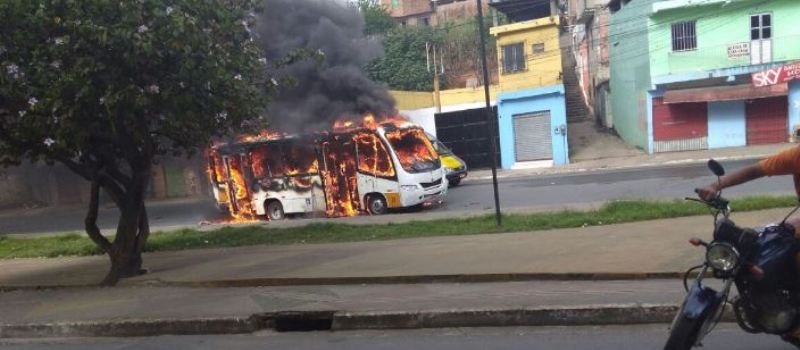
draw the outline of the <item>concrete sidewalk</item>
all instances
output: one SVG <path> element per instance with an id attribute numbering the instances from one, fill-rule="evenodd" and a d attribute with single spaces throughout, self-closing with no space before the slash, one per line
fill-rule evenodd
<path id="1" fill-rule="evenodd" d="M 556 167 L 504 170 L 498 170 L 498 178 L 512 178 L 542 175 L 549 175 L 642 168 L 671 166 L 683 164 L 704 163 L 713 158 L 721 161 L 726 160 L 761 159 L 785 149 L 798 146 L 792 143 L 760 145 L 707 150 L 661 153 L 653 154 L 630 152 L 624 152 L 619 155 L 612 155 L 605 157 L 597 155 L 584 159 L 573 159 L 569 165 Z M 464 179 L 465 183 L 487 180 L 491 179 L 491 170 L 471 170 L 468 177 Z"/>
<path id="2" fill-rule="evenodd" d="M 580 282 L 570 281 L 444 284 L 326 286 L 231 288 L 125 287 L 99 289 L 80 288 L 0 293 L 0 337 L 127 336 L 173 334 L 247 333 L 260 329 L 271 328 L 287 331 L 307 328 L 340 330 L 349 329 L 410 328 L 485 326 L 665 323 L 671 318 L 684 292 L 678 280 L 655 280 L 651 281 L 630 281 Z"/>
<path id="3" fill-rule="evenodd" d="M 151 271 L 147 275 L 123 281 L 123 285 L 221 286 L 266 286 L 304 284 L 399 283 L 449 281 L 497 281 L 564 278 L 592 278 L 597 279 L 676 276 L 703 259 L 702 252 L 686 243 L 690 237 L 710 238 L 713 221 L 709 215 L 623 224 L 521 233 L 436 237 L 370 242 L 249 247 L 150 253 L 144 256 L 145 266 Z M 109 267 L 105 256 L 41 259 L 20 259 L 0 261 L 0 286 L 6 288 L 75 285 L 91 285 L 101 280 Z M 780 220 L 788 212 L 787 208 L 755 212 L 735 213 L 732 218 L 742 226 L 752 226 Z"/>

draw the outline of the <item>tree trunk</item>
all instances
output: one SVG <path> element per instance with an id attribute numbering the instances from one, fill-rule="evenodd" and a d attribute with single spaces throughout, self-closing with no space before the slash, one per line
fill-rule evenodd
<path id="1" fill-rule="evenodd" d="M 117 284 L 121 278 L 133 277 L 143 274 L 142 264 L 141 249 L 139 249 L 139 237 L 143 233 L 139 231 L 143 204 L 136 208 L 120 208 L 121 214 L 120 220 L 118 224 L 116 237 L 108 252 L 111 264 L 110 270 L 104 279 L 101 284 L 108 286 Z"/>
<path id="2" fill-rule="evenodd" d="M 149 167 L 137 172 L 134 176 L 131 186 L 127 189 L 125 198 L 121 199 L 118 204 L 121 216 L 117 226 L 116 236 L 108 251 L 111 267 L 101 284 L 109 286 L 117 284 L 121 278 L 138 276 L 147 272 L 142 267 L 142 253 L 150 232 L 144 200 L 146 187 L 149 180 Z"/>

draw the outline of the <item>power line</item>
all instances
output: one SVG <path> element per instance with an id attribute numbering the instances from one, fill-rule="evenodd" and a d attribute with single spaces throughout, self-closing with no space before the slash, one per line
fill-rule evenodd
<path id="1" fill-rule="evenodd" d="M 619 40 L 623 37 L 649 32 L 650 28 L 666 25 L 670 25 L 670 23 L 656 23 L 646 25 L 642 28 L 638 28 L 627 32 L 621 32 L 607 35 L 608 40 L 610 41 L 612 37 Z M 771 1 L 769 0 L 763 0 L 756 4 L 742 4 L 742 6 L 737 7 L 731 6 L 717 12 L 713 15 L 704 17 L 702 18 L 715 18 L 731 12 L 737 11 L 749 7 L 758 7 Z M 632 20 L 652 17 L 652 13 L 644 13 L 646 14 L 625 18 L 625 22 L 621 22 L 617 23 L 613 22 L 613 16 L 611 16 L 612 21 L 604 25 L 599 24 L 592 28 L 597 28 L 626 25 L 629 25 Z M 474 25 L 474 23 L 467 21 L 466 22 L 444 27 L 444 29 L 449 29 L 456 28 L 467 25 Z M 519 8 L 518 12 L 527 11 L 535 7 L 529 3 L 526 8 Z M 626 8 L 637 6 L 646 6 L 643 4 L 653 5 L 648 3 L 642 3 L 642 5 L 628 5 Z M 554 37 L 550 37 L 552 40 Z"/>

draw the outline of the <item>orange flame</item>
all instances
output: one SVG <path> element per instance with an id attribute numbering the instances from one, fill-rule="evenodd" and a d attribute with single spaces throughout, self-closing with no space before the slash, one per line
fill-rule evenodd
<path id="1" fill-rule="evenodd" d="M 433 146 L 428 138 L 420 128 L 409 128 L 407 129 L 401 129 L 385 133 L 385 135 L 388 141 L 392 144 L 398 159 L 404 169 L 412 169 L 415 164 L 421 162 L 430 162 L 435 161 L 439 157 Z"/>
<path id="2" fill-rule="evenodd" d="M 324 158 L 324 166 L 321 173 L 323 177 L 326 200 L 326 215 L 331 217 L 354 216 L 358 214 L 360 206 L 357 183 L 355 156 L 351 138 L 340 135 L 334 135 L 323 142 Z"/>
<path id="3" fill-rule="evenodd" d="M 237 138 L 238 142 L 246 143 L 249 142 L 257 142 L 277 140 L 282 138 L 288 135 L 287 133 L 279 131 L 262 130 L 258 134 L 252 135 L 242 135 Z"/>
<path id="4" fill-rule="evenodd" d="M 247 222 L 255 220 L 255 214 L 250 201 L 251 197 L 241 168 L 246 165 L 236 159 L 239 157 L 231 157 L 229 165 L 230 173 L 230 179 L 232 198 L 232 207 L 235 203 L 235 207 L 230 212 L 235 222 Z"/>

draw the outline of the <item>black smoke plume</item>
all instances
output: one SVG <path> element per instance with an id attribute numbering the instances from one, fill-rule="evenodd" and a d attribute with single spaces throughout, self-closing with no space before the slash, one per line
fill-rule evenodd
<path id="1" fill-rule="evenodd" d="M 333 121 L 340 118 L 356 118 L 367 112 L 379 115 L 393 113 L 394 102 L 386 87 L 369 79 L 363 69 L 370 62 L 384 53 L 379 41 L 367 39 L 363 34 L 364 20 L 356 9 L 331 0 L 264 0 L 264 9 L 256 16 L 255 38 L 264 51 L 268 60 L 273 62 L 281 60 L 301 49 L 322 59 L 302 59 L 282 68 L 276 73 L 277 77 L 292 79 L 294 84 L 281 84 L 278 95 L 271 103 L 268 111 L 272 124 L 278 128 L 293 131 L 330 127 Z"/>

